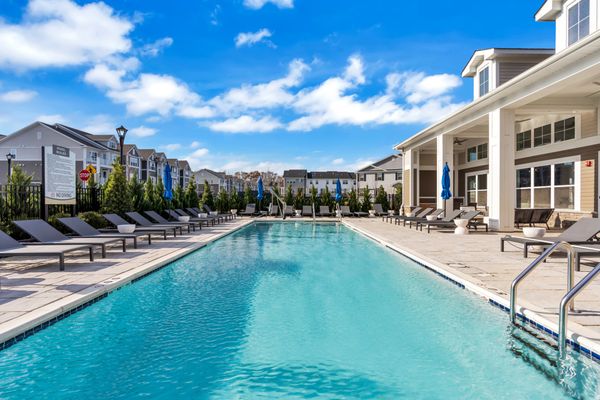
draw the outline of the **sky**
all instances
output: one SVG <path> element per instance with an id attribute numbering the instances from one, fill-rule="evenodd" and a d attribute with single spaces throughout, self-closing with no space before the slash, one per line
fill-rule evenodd
<path id="1" fill-rule="evenodd" d="M 137 0 L 0 0 L 0 133 L 9 134 L 37 120 L 49 123 L 62 123 L 94 133 L 107 134 L 122 124 L 129 129 L 126 142 L 167 152 L 168 156 L 188 160 L 194 169 L 207 168 L 226 172 L 304 168 L 311 170 L 354 170 L 394 153 L 392 146 L 472 100 L 472 81 L 459 75 L 475 49 L 495 47 L 554 47 L 554 25 L 535 22 L 533 16 L 543 0 L 503 0 L 500 8 L 498 2 L 465 0 L 460 2 L 436 0 L 410 2 L 395 0 Z"/>

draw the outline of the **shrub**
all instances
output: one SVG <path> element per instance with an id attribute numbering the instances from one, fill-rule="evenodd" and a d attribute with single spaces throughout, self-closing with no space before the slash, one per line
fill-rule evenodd
<path id="1" fill-rule="evenodd" d="M 368 186 L 363 189 L 361 208 L 361 212 L 368 212 L 371 208 L 371 194 L 369 190 Z"/>
<path id="2" fill-rule="evenodd" d="M 242 201 L 236 189 L 230 194 L 229 201 L 230 207 L 240 210 L 243 210 L 244 208 Z"/>
<path id="3" fill-rule="evenodd" d="M 348 196 L 348 198 L 346 202 L 349 207 L 351 212 L 356 212 L 359 210 L 359 206 L 358 197 L 355 189 L 353 188 L 352 188 Z"/>
<path id="4" fill-rule="evenodd" d="M 244 208 L 249 204 L 254 204 L 256 203 L 252 195 L 252 191 L 251 191 L 249 186 L 246 186 L 244 192 L 243 201 L 244 199 Z"/>
<path id="5" fill-rule="evenodd" d="M 128 185 L 125 175 L 123 167 L 118 161 L 118 158 L 113 165 L 113 169 L 108 178 L 104 192 L 103 198 L 102 211 L 106 213 L 113 213 L 122 214 L 132 210 L 132 203 Z"/>
<path id="6" fill-rule="evenodd" d="M 216 209 L 217 209 L 219 213 L 228 213 L 229 207 L 229 201 L 227 193 L 224 188 L 221 188 L 217 197 L 216 202 Z"/>
<path id="7" fill-rule="evenodd" d="M 78 214 L 78 217 L 89 224 L 95 228 L 99 229 L 108 227 L 108 223 L 100 213 L 93 211 L 85 212 Z"/>
<path id="8" fill-rule="evenodd" d="M 149 179 L 145 182 L 144 187 L 144 191 L 142 201 L 142 206 L 144 210 L 155 210 L 154 201 L 154 194 L 155 188 L 153 183 L 151 179 Z"/>
<path id="9" fill-rule="evenodd" d="M 291 184 L 287 186 L 285 196 L 285 203 L 288 205 L 293 205 L 294 203 L 294 199 L 293 192 Z"/>
<path id="10" fill-rule="evenodd" d="M 320 201 L 321 205 L 327 206 L 331 206 L 333 201 L 332 202 L 333 199 L 331 193 L 328 188 L 328 186 L 325 186 L 325 188 L 323 192 L 320 197 Z"/>
<path id="11" fill-rule="evenodd" d="M 383 186 L 380 186 L 378 190 L 377 189 L 377 194 L 375 199 L 374 202 L 376 204 L 381 204 L 383 210 L 387 212 L 389 208 L 389 205 L 388 196 Z"/>
<path id="12" fill-rule="evenodd" d="M 61 232 L 61 233 L 66 234 L 72 234 L 72 232 L 64 225 L 57 218 L 71 217 L 71 214 L 63 213 L 57 213 L 48 217 L 48 223 Z"/>
<path id="13" fill-rule="evenodd" d="M 199 197 L 196 189 L 195 180 L 191 179 L 193 180 L 190 180 L 186 188 L 185 193 L 186 207 L 197 207 L 199 204 Z"/>
<path id="14" fill-rule="evenodd" d="M 313 185 L 311 185 L 310 192 L 310 203 L 315 205 L 315 209 L 318 209 L 320 204 L 320 199 L 318 195 L 318 192 L 315 186 Z"/>
<path id="15" fill-rule="evenodd" d="M 144 198 L 144 187 L 142 183 L 138 180 L 137 175 L 133 175 L 128 184 L 128 190 L 131 197 L 131 203 L 134 210 L 139 211 L 144 211 L 144 206 L 143 202 Z"/>
<path id="16" fill-rule="evenodd" d="M 295 210 L 296 209 L 302 209 L 302 207 L 304 204 L 305 200 L 303 190 L 300 188 L 297 189 L 296 195 L 293 202 Z"/>
<path id="17" fill-rule="evenodd" d="M 202 196 L 200 202 L 200 208 L 201 208 L 205 205 L 209 207 L 212 210 L 216 209 L 215 208 L 213 195 L 209 184 L 205 179 Z"/>

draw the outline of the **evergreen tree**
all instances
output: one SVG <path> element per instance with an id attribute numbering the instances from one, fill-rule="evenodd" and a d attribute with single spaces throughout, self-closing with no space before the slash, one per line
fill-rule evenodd
<path id="1" fill-rule="evenodd" d="M 396 206 L 394 207 L 398 212 L 402 211 L 400 209 L 402 206 L 404 201 L 403 200 L 403 187 L 401 183 L 397 183 L 399 184 L 396 184 L 396 189 L 394 199 Z"/>
<path id="2" fill-rule="evenodd" d="M 153 202 L 155 211 L 160 212 L 167 208 L 167 203 L 164 198 L 164 194 L 165 188 L 161 177 L 158 177 L 157 183 L 154 187 Z"/>
<path id="3" fill-rule="evenodd" d="M 154 192 L 155 190 L 153 182 L 150 178 L 145 182 L 144 187 L 144 191 L 143 195 L 142 204 L 144 210 L 155 210 L 154 197 Z"/>
<path id="4" fill-rule="evenodd" d="M 349 207 L 351 212 L 356 212 L 359 210 L 359 206 L 358 197 L 355 189 L 353 188 L 352 188 L 348 196 L 347 204 Z"/>
<path id="5" fill-rule="evenodd" d="M 372 204 L 371 203 L 371 194 L 367 185 L 363 190 L 362 198 L 362 202 L 360 206 L 362 212 L 368 212 L 371 208 Z"/>
<path id="6" fill-rule="evenodd" d="M 377 204 L 381 204 L 382 208 L 386 213 L 390 207 L 388 199 L 388 196 L 385 190 L 382 185 L 381 185 L 377 191 L 377 194 L 374 203 Z"/>
<path id="7" fill-rule="evenodd" d="M 10 220 L 22 219 L 27 215 L 28 211 L 36 206 L 40 200 L 39 195 L 30 193 L 27 189 L 31 184 L 33 176 L 27 174 L 18 166 L 12 166 L 12 172 L 7 186 L 6 201 L 2 204 L 0 210 L 2 214 L 7 213 L 2 219 L 6 218 L 8 224 Z"/>
<path id="8" fill-rule="evenodd" d="M 229 203 L 230 207 L 234 209 L 243 210 L 243 206 L 240 204 L 241 200 L 237 190 L 233 190 L 230 195 L 229 199 Z"/>
<path id="9" fill-rule="evenodd" d="M 294 203 L 294 197 L 292 188 L 291 184 L 287 186 L 286 190 L 285 199 L 285 203 L 288 205 L 293 205 Z"/>
<path id="10" fill-rule="evenodd" d="M 254 197 L 252 196 L 252 192 L 249 186 L 246 186 L 244 192 L 243 201 L 244 199 L 244 207 L 245 207 L 249 204 L 254 204 L 256 203 Z"/>
<path id="11" fill-rule="evenodd" d="M 310 192 L 310 200 L 311 204 L 314 204 L 315 209 L 318 209 L 319 205 L 319 200 L 318 192 L 315 186 L 313 185 L 311 185 Z"/>
<path id="12" fill-rule="evenodd" d="M 325 186 L 325 188 L 321 195 L 320 203 L 325 206 L 326 206 L 330 207 L 332 203 L 332 196 L 328 188 L 328 186 Z"/>
<path id="13" fill-rule="evenodd" d="M 293 202 L 294 204 L 295 209 L 302 209 L 303 204 L 304 206 L 305 197 L 302 189 L 300 188 L 297 189 L 296 195 Z"/>
<path id="14" fill-rule="evenodd" d="M 175 189 L 173 192 L 173 198 L 172 203 L 173 201 L 174 208 L 185 208 L 185 193 L 182 186 L 180 185 L 176 185 Z"/>
<path id="15" fill-rule="evenodd" d="M 144 195 L 144 187 L 142 183 L 138 180 L 137 175 L 133 175 L 128 184 L 128 190 L 131 197 L 131 203 L 134 210 L 139 211 L 144 211 L 143 199 Z"/>
<path id="16" fill-rule="evenodd" d="M 128 185 L 123 167 L 118 160 L 113 163 L 113 169 L 108 178 L 104 192 L 103 198 L 102 209 L 103 213 L 113 213 L 122 214 L 132 210 L 132 203 Z"/>
<path id="17" fill-rule="evenodd" d="M 217 197 L 216 202 L 216 206 L 217 210 L 221 213 L 228 213 L 230 208 L 229 205 L 229 201 L 227 193 L 224 188 L 221 188 Z"/>
<path id="18" fill-rule="evenodd" d="M 197 207 L 199 203 L 199 198 L 196 189 L 195 181 L 194 180 L 190 180 L 186 188 L 185 195 L 186 203 L 186 207 Z"/>
<path id="19" fill-rule="evenodd" d="M 209 183 L 205 180 L 203 188 L 203 191 L 202 196 L 200 202 L 200 208 L 201 208 L 205 205 L 209 207 L 212 210 L 216 209 L 215 208 L 213 196 Z"/>

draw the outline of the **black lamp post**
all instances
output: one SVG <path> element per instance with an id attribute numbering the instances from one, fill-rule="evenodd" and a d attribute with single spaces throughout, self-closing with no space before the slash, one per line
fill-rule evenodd
<path id="1" fill-rule="evenodd" d="M 10 180 L 12 172 L 12 160 L 16 158 L 16 155 L 9 152 L 6 156 L 8 165 L 8 179 Z"/>
<path id="2" fill-rule="evenodd" d="M 120 144 L 120 161 L 121 165 L 125 166 L 124 153 L 124 142 L 126 134 L 128 130 L 122 125 L 120 127 L 116 128 L 116 131 L 118 135 Z"/>

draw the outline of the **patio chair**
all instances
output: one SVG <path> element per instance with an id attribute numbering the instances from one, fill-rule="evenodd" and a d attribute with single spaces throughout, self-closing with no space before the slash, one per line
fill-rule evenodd
<path id="1" fill-rule="evenodd" d="M 384 211 L 382 205 L 378 203 L 377 203 L 373 205 L 373 209 L 374 211 L 376 216 L 384 216 L 388 214 L 388 213 Z"/>
<path id="2" fill-rule="evenodd" d="M 279 206 L 274 204 L 269 211 L 269 215 L 272 216 L 278 216 L 279 212 Z"/>
<path id="3" fill-rule="evenodd" d="M 327 217 L 331 216 L 331 214 L 329 206 L 325 206 L 321 205 L 319 209 L 319 216 L 323 217 Z"/>
<path id="4" fill-rule="evenodd" d="M 395 224 L 399 224 L 401 220 L 402 221 L 404 226 L 406 225 L 406 221 L 411 221 L 410 227 L 412 227 L 412 222 L 417 222 L 416 226 L 417 224 L 418 226 L 418 222 L 426 222 L 426 216 L 430 214 L 433 210 L 433 208 L 426 208 L 421 210 L 420 211 L 420 212 L 414 216 L 410 217 L 411 216 L 396 216 L 395 219 Z"/>
<path id="5" fill-rule="evenodd" d="M 216 213 L 215 215 L 212 215 L 211 212 L 204 210 L 197 214 L 207 214 L 207 218 L 212 219 L 218 223 L 225 222 L 226 218 L 221 214 Z M 194 215 L 195 210 L 192 208 L 186 208 L 185 211 L 186 213 Z"/>
<path id="6" fill-rule="evenodd" d="M 183 234 L 183 230 L 182 226 L 176 226 L 167 224 L 167 225 L 153 223 L 144 217 L 140 214 L 136 212 L 126 212 L 125 215 L 131 219 L 137 224 L 144 227 L 151 227 L 168 229 L 173 231 L 173 235 L 176 237 L 178 229 L 180 234 Z"/>
<path id="7" fill-rule="evenodd" d="M 406 214 L 402 215 L 403 208 L 400 208 L 399 211 L 398 215 L 388 215 L 384 217 L 384 218 L 387 223 L 389 219 L 390 224 L 393 221 L 395 224 L 398 223 L 397 219 L 400 218 L 404 218 L 409 217 L 409 214 Z M 410 212 L 411 215 L 412 213 L 412 217 L 414 217 L 418 215 L 422 209 L 423 208 L 418 206 L 413 208 Z"/>
<path id="8" fill-rule="evenodd" d="M 550 218 L 554 212 L 554 209 L 550 208 L 546 209 L 533 209 L 530 224 L 530 226 L 534 226 L 537 224 L 544 224 L 548 230 L 549 228 L 548 222 Z"/>
<path id="9" fill-rule="evenodd" d="M 65 271 L 64 258 L 67 253 L 83 250 L 87 250 L 89 253 L 89 258 L 90 262 L 94 262 L 93 246 L 81 244 L 79 245 L 50 245 L 40 244 L 31 246 L 22 244 L 4 232 L 0 230 L 0 257 L 23 257 L 27 258 L 36 257 L 58 257 L 60 271 Z"/>
<path id="10" fill-rule="evenodd" d="M 523 252 L 524 258 L 528 258 L 528 251 L 530 246 L 539 246 L 546 247 L 554 243 L 563 241 L 574 245 L 578 244 L 587 245 L 596 243 L 596 236 L 600 231 L 600 219 L 596 218 L 582 218 L 559 235 L 555 237 L 551 237 L 538 239 L 520 237 L 508 235 L 501 238 L 500 252 L 504 252 L 505 248 L 505 242 L 523 244 Z"/>
<path id="11" fill-rule="evenodd" d="M 234 219 L 232 214 L 222 213 L 218 213 L 217 216 L 226 220 Z M 213 212 L 209 206 L 205 204 L 203 206 L 204 211 L 205 209 L 209 214 Z"/>
<path id="12" fill-rule="evenodd" d="M 190 222 L 182 222 L 178 220 L 176 221 L 170 221 L 165 218 L 158 213 L 154 211 L 145 211 L 143 212 L 155 222 L 159 224 L 168 225 L 187 227 L 189 233 L 191 228 L 195 232 L 197 226 L 201 230 L 201 224 L 197 221 L 192 221 L 190 217 Z"/>
<path id="13" fill-rule="evenodd" d="M 286 205 L 283 212 L 284 214 L 284 216 L 289 216 L 293 217 L 295 215 L 294 211 L 293 206 L 290 205 Z"/>
<path id="14" fill-rule="evenodd" d="M 240 214 L 243 216 L 252 216 L 256 215 L 256 205 L 252 203 L 247 205 L 245 211 L 244 211 Z"/>
<path id="15" fill-rule="evenodd" d="M 370 213 L 361 211 L 357 211 L 355 212 L 354 213 L 355 216 L 360 218 L 361 217 L 368 217 Z"/>
<path id="16" fill-rule="evenodd" d="M 302 214 L 303 218 L 305 216 L 312 217 L 312 206 L 308 205 L 304 205 L 302 208 Z"/>
<path id="17" fill-rule="evenodd" d="M 141 232 L 150 234 L 154 234 L 153 233 L 162 235 L 165 240 L 167 239 L 167 235 L 168 229 L 164 228 L 154 227 L 150 227 L 136 226 L 134 232 L 134 233 Z M 103 214 L 103 217 L 110 223 L 116 227 L 119 225 L 128 225 L 132 224 L 118 215 L 113 213 L 109 213 L 107 214 Z"/>
<path id="18" fill-rule="evenodd" d="M 190 217 L 190 221 L 201 223 L 199 224 L 206 223 L 207 228 L 210 224 L 214 225 L 214 219 L 212 218 L 205 218 L 199 217 L 199 213 L 194 213 L 191 215 L 187 213 L 182 210 L 178 209 L 180 211 L 174 210 L 169 209 L 164 211 L 173 219 L 177 219 L 181 216 L 188 216 Z"/>
<path id="19" fill-rule="evenodd" d="M 122 243 L 122 251 L 126 252 L 126 240 L 123 238 L 96 238 L 70 237 L 66 236 L 44 220 L 24 220 L 12 221 L 16 226 L 41 244 L 44 245 L 64 245 L 68 244 L 81 245 L 86 245 L 96 247 L 100 247 L 102 258 L 106 258 L 106 248 L 108 244 L 118 243 Z M 37 243 L 31 243 L 31 245 L 37 245 Z"/>
<path id="20" fill-rule="evenodd" d="M 531 223 L 533 213 L 533 209 L 515 209 L 514 212 L 514 222 L 516 227 L 518 228 L 522 225 L 530 225 Z"/>
<path id="21" fill-rule="evenodd" d="M 351 217 L 355 215 L 355 214 L 350 211 L 350 207 L 348 206 L 340 206 L 340 210 L 342 217 Z"/>
<path id="22" fill-rule="evenodd" d="M 445 228 L 454 227 L 455 225 L 453 221 L 457 218 L 460 217 L 463 211 L 459 209 L 460 210 L 454 210 L 446 215 L 445 218 L 441 219 L 437 221 L 426 221 L 417 223 L 417 227 L 422 231 L 424 225 L 427 226 L 427 232 L 429 233 L 432 226 L 440 228 Z M 481 212 L 475 211 L 471 211 L 467 213 L 472 213 L 472 219 Z"/>
<path id="23" fill-rule="evenodd" d="M 137 241 L 138 237 L 147 235 L 148 244 L 151 244 L 151 234 L 142 232 L 132 233 L 131 234 L 121 233 L 113 229 L 109 230 L 99 230 L 77 217 L 66 217 L 64 218 L 57 218 L 61 223 L 80 237 L 90 237 L 115 238 L 132 239 L 134 248 L 137 248 Z"/>
<path id="24" fill-rule="evenodd" d="M 405 227 L 407 221 L 409 224 L 409 228 L 412 228 L 412 224 L 414 223 L 416 227 L 419 223 L 426 223 L 428 217 L 435 217 L 434 221 L 437 221 L 439 217 L 443 214 L 444 210 L 442 209 L 438 209 L 431 211 L 423 217 L 421 217 L 406 218 L 403 221 Z"/>

